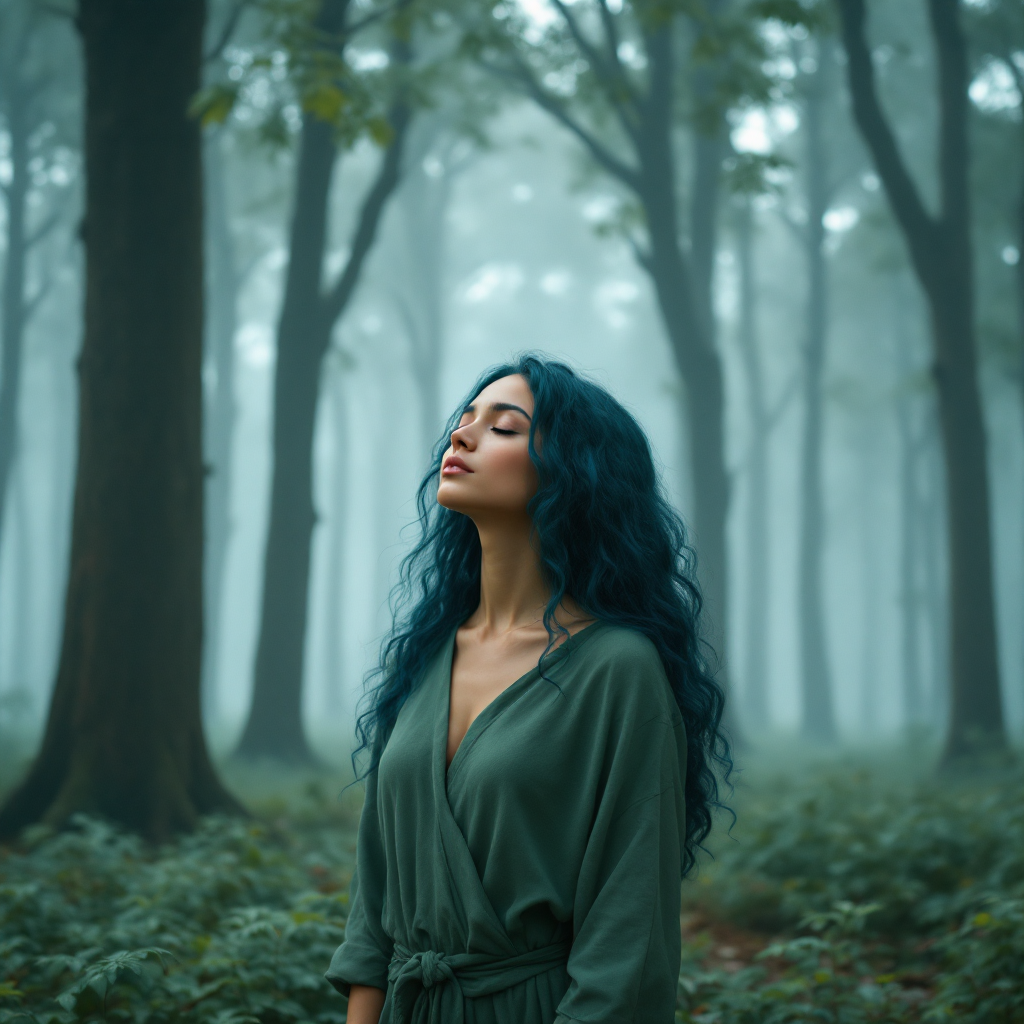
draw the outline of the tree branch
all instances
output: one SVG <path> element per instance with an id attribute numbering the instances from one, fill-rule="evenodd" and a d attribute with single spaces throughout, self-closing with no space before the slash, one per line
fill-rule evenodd
<path id="1" fill-rule="evenodd" d="M 969 236 L 968 125 L 968 82 L 967 45 L 960 25 L 958 0 L 929 0 L 929 13 L 938 66 L 940 118 L 939 134 L 941 201 L 941 216 L 944 227 L 950 228 L 961 237 Z"/>
<path id="2" fill-rule="evenodd" d="M 635 102 L 635 96 L 613 46 L 612 40 L 607 40 L 612 56 L 607 60 L 586 36 L 564 0 L 550 0 L 561 15 L 576 44 L 593 69 L 601 88 L 627 134 L 636 142 L 637 138 L 637 110 L 630 110 L 623 97 L 630 103 Z"/>
<path id="3" fill-rule="evenodd" d="M 364 199 L 350 248 L 350 254 L 344 269 L 335 284 L 322 299 L 322 312 L 328 323 L 333 324 L 342 313 L 351 297 L 366 257 L 371 249 L 386 201 L 394 190 L 399 180 L 404 144 L 411 118 L 411 111 L 406 103 L 399 101 L 393 108 L 389 119 L 394 133 L 392 140 L 383 156 L 376 180 Z"/>
<path id="4" fill-rule="evenodd" d="M 532 72 L 519 57 L 513 56 L 515 70 L 504 69 L 482 59 L 479 64 L 494 76 L 515 83 L 532 98 L 534 102 L 579 139 L 595 161 L 614 177 L 634 191 L 638 191 L 640 182 L 638 172 L 613 154 L 610 150 L 568 113 L 563 104 L 540 86 Z"/>
<path id="5" fill-rule="evenodd" d="M 937 232 L 937 225 L 926 209 L 899 151 L 893 132 L 880 105 L 871 55 L 865 37 L 865 0 L 835 0 L 840 12 L 842 37 L 847 56 L 848 77 L 855 119 L 867 144 L 895 215 L 903 227 L 911 252 L 911 256 L 920 273 L 927 278 L 933 277 L 934 252 Z"/>

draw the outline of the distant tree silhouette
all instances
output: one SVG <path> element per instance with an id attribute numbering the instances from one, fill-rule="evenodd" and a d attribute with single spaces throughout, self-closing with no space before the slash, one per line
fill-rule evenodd
<path id="1" fill-rule="evenodd" d="M 330 191 L 339 152 L 335 126 L 315 110 L 305 110 L 300 134 L 284 296 L 277 332 L 277 355 L 274 380 L 273 461 L 268 531 L 263 576 L 262 599 L 251 708 L 237 752 L 244 757 L 268 757 L 295 762 L 312 761 L 301 718 L 312 538 L 316 515 L 313 504 L 312 456 L 314 429 L 323 367 L 333 331 L 355 291 L 387 203 L 399 182 L 404 142 L 410 119 L 409 106 L 399 101 L 391 107 L 388 141 L 376 176 L 359 208 L 344 267 L 333 281 L 324 286 Z M 316 16 L 315 33 L 325 47 L 340 53 L 349 37 L 351 0 L 324 0 Z"/>
<path id="2" fill-rule="evenodd" d="M 939 211 L 931 214 L 911 176 L 879 98 L 871 50 L 866 35 L 866 0 L 838 0 L 854 117 L 868 147 L 909 251 L 910 259 L 929 306 L 936 387 L 945 464 L 947 517 L 950 560 L 949 599 L 951 708 L 944 758 L 947 763 L 980 752 L 998 752 L 1006 747 L 996 646 L 987 447 L 978 381 L 969 177 L 970 163 L 967 49 L 957 0 L 926 0 L 937 63 L 937 99 L 939 110 Z"/>

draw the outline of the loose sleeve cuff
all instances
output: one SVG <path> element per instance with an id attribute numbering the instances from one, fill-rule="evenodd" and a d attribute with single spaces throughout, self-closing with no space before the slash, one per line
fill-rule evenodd
<path id="1" fill-rule="evenodd" d="M 386 991 L 388 986 L 388 969 L 390 958 L 374 947 L 357 944 L 351 941 L 345 941 L 335 952 L 325 977 L 341 994 L 348 997 L 352 984 L 371 986 Z"/>

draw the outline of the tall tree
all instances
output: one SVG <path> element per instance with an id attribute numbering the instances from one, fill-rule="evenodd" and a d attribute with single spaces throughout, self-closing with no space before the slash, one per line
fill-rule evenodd
<path id="1" fill-rule="evenodd" d="M 737 335 L 746 381 L 746 404 L 750 420 L 750 442 L 745 464 L 747 472 L 747 492 L 745 518 L 747 576 L 744 585 L 745 625 L 743 672 L 745 710 L 754 727 L 763 729 L 769 720 L 768 682 L 769 532 L 768 442 L 770 431 L 770 414 L 766 394 L 758 328 L 754 209 L 751 196 L 743 196 L 739 204 L 736 235 L 739 273 L 740 309 Z"/>
<path id="2" fill-rule="evenodd" d="M 944 456 L 950 568 L 949 593 L 951 710 L 944 759 L 947 763 L 978 752 L 1002 750 L 1006 744 L 996 643 L 987 447 L 978 382 L 969 183 L 970 155 L 967 51 L 957 0 L 926 0 L 936 58 L 939 117 L 938 174 L 940 198 L 936 214 L 929 211 L 909 171 L 880 100 L 866 28 L 865 0 L 838 0 L 854 117 L 868 147 L 909 250 L 910 259 L 929 306 L 934 366 Z"/>
<path id="3" fill-rule="evenodd" d="M 799 499 L 798 596 L 803 734 L 811 740 L 830 742 L 836 738 L 836 729 L 831 668 L 829 663 L 823 587 L 823 563 L 825 548 L 825 501 L 823 481 L 823 447 L 825 428 L 824 388 L 829 326 L 829 288 L 825 220 L 835 190 L 826 129 L 835 104 L 833 41 L 823 33 L 800 49 L 807 51 L 798 55 L 800 108 L 803 116 L 804 151 L 802 165 L 805 216 L 803 224 L 791 223 L 807 261 L 806 319 L 802 355 L 802 373 L 804 414 L 800 454 L 801 473 Z"/>
<path id="4" fill-rule="evenodd" d="M 77 811 L 102 814 L 156 839 L 192 826 L 200 814 L 237 808 L 210 764 L 201 726 L 199 689 L 202 630 L 203 473 L 201 425 L 201 380 L 203 309 L 202 183 L 199 128 L 186 109 L 199 86 L 204 0 L 80 0 L 77 19 L 85 60 L 86 213 L 82 231 L 86 255 L 85 335 L 80 361 L 79 441 L 71 558 L 59 670 L 41 750 L 25 779 L 0 811 L 0 835 L 8 836 L 36 820 L 58 823 Z"/>
<path id="5" fill-rule="evenodd" d="M 1013 148 L 1017 166 L 1017 175 L 1013 182 L 1014 195 L 1008 208 L 1000 189 L 986 189 L 983 198 L 996 202 L 998 209 L 991 212 L 999 223 L 1001 235 L 1008 228 L 1015 241 L 1016 256 L 1013 268 L 1017 317 L 1015 366 L 1010 371 L 1016 379 L 1023 413 L 1024 409 L 1024 119 L 1018 115 L 1024 107 L 1024 7 L 1018 3 L 1002 2 L 977 7 L 968 13 L 968 28 L 972 47 L 979 57 L 979 71 L 993 70 L 993 64 L 1012 81 L 1018 96 L 1016 111 L 1001 111 L 998 120 L 1002 123 L 1003 133 L 1013 132 L 1014 140 Z M 1004 181 L 1007 172 L 1005 156 L 1002 152 L 992 168 Z M 1024 654 L 1024 633 L 1022 633 L 1020 652 Z"/>
<path id="6" fill-rule="evenodd" d="M 893 274 L 890 292 L 891 319 L 897 376 L 896 422 L 899 445 L 899 589 L 901 613 L 900 651 L 902 712 L 904 726 L 910 733 L 922 728 L 925 720 L 924 680 L 921 661 L 922 645 L 921 628 L 924 590 L 920 580 L 923 560 L 927 555 L 923 548 L 920 469 L 927 442 L 928 420 L 920 415 L 920 376 L 914 365 L 914 352 L 910 340 L 916 335 L 906 311 L 914 305 L 908 301 L 907 286 L 903 276 Z"/>
<path id="7" fill-rule="evenodd" d="M 758 50 L 748 24 L 733 19 L 725 0 L 689 4 L 644 0 L 619 5 L 606 0 L 575 4 L 551 0 L 559 19 L 541 33 L 499 3 L 476 41 L 484 66 L 536 103 L 579 141 L 594 163 L 625 195 L 617 225 L 630 241 L 639 265 L 649 274 L 685 394 L 681 416 L 695 491 L 693 526 L 713 646 L 722 660 L 729 645 L 726 526 L 731 487 L 724 452 L 724 381 L 713 316 L 713 276 L 717 239 L 719 185 L 727 144 L 725 109 L 758 80 L 756 75 L 737 72 L 733 57 Z M 688 175 L 683 173 L 678 144 L 680 123 L 689 123 Z M 681 199 L 683 181 L 689 177 L 688 203 Z"/>
<path id="8" fill-rule="evenodd" d="M 399 181 L 410 109 L 402 99 L 391 104 L 387 130 L 388 141 L 376 176 L 359 209 L 343 271 L 325 287 L 325 261 L 331 187 L 339 151 L 337 127 L 326 114 L 336 115 L 340 104 L 324 101 L 327 88 L 344 97 L 338 84 L 321 87 L 314 98 L 307 98 L 300 133 L 284 297 L 277 331 L 277 354 L 274 385 L 273 466 L 259 633 L 251 707 L 237 754 L 299 762 L 312 760 L 302 724 L 302 697 L 312 535 L 316 519 L 313 503 L 312 445 L 323 363 L 334 327 L 348 306 L 374 242 L 383 212 Z M 356 24 L 349 21 L 352 0 L 323 0 L 316 15 L 314 35 L 320 54 L 342 56 Z M 396 46 L 400 66 L 408 61 L 407 47 Z"/>
<path id="9" fill-rule="evenodd" d="M 348 535 L 348 511 L 350 459 L 349 455 L 350 435 L 348 424 L 347 378 L 354 359 L 337 344 L 329 355 L 327 365 L 327 385 L 332 437 L 331 500 L 329 519 L 328 578 L 326 606 L 327 627 L 324 631 L 326 678 L 326 710 L 336 717 L 345 710 L 344 642 L 343 621 L 344 587 L 346 580 L 346 543 Z"/>

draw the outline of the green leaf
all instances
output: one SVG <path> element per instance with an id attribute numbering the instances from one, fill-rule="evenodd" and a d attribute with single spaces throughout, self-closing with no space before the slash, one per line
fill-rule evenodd
<path id="1" fill-rule="evenodd" d="M 229 117 L 237 102 L 239 91 L 238 85 L 231 83 L 216 83 L 200 90 L 191 101 L 189 108 L 189 115 L 199 119 L 203 127 L 222 123 Z"/>

